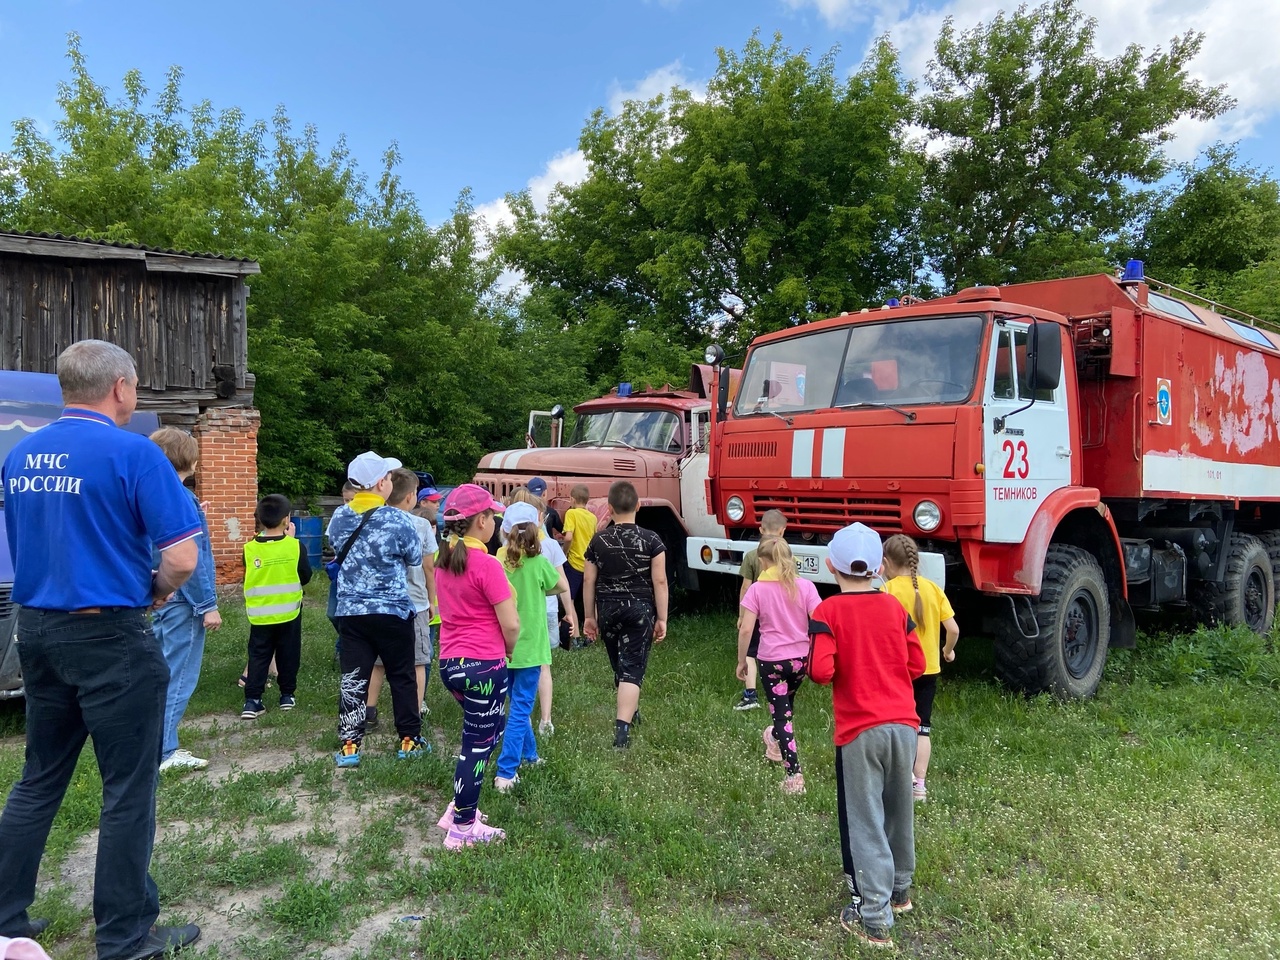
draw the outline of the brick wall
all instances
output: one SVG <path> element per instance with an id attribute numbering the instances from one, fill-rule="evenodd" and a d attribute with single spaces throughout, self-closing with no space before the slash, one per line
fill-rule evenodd
<path id="1" fill-rule="evenodd" d="M 244 542 L 255 535 L 254 510 L 258 498 L 257 475 L 257 437 L 261 414 L 254 408 L 230 407 L 226 408 L 210 407 L 201 414 L 192 433 L 199 443 L 199 465 L 197 473 L 196 494 L 201 501 L 207 503 L 206 511 L 219 584 L 239 582 Z"/>

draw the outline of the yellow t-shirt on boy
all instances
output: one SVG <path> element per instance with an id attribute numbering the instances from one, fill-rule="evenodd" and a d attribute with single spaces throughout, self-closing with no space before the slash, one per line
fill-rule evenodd
<path id="1" fill-rule="evenodd" d="M 563 521 L 563 531 L 569 539 L 566 553 L 569 564 L 575 571 L 582 572 L 585 566 L 585 552 L 596 532 L 598 522 L 596 516 L 585 508 L 573 507 L 566 511 Z"/>

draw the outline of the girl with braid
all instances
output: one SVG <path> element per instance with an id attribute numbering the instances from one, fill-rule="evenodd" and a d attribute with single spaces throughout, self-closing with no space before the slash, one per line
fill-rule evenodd
<path id="1" fill-rule="evenodd" d="M 884 563 L 885 591 L 898 599 L 917 625 L 917 632 L 924 650 L 926 664 L 924 674 L 914 680 L 915 702 L 920 721 L 913 775 L 913 796 L 916 801 L 923 801 L 927 798 L 926 777 L 931 753 L 931 715 L 940 669 L 939 646 L 941 631 L 945 629 L 946 639 L 941 651 L 941 658 L 952 663 L 959 631 L 952 607 L 942 589 L 931 581 L 919 575 L 919 548 L 910 536 L 897 533 L 884 542 Z"/>
<path id="2" fill-rule="evenodd" d="M 509 686 L 508 658 L 514 649 L 521 629 L 515 599 L 501 562 L 487 552 L 485 545 L 494 533 L 495 514 L 506 509 L 479 485 L 463 484 L 451 492 L 444 505 L 444 536 L 436 562 L 435 571 L 440 618 L 439 665 L 441 680 L 461 706 L 463 717 L 461 746 L 455 771 L 454 798 L 438 824 L 446 830 L 445 849 L 457 850 L 478 843 L 504 839 L 505 831 L 489 826 L 476 807 L 488 762 L 505 725 L 504 708 Z"/>
<path id="3" fill-rule="evenodd" d="M 748 651 L 754 629 L 759 624 L 759 644 L 756 657 L 772 722 L 762 732 L 767 760 L 783 764 L 786 776 L 781 785 L 782 791 L 792 794 L 804 794 L 805 786 L 797 754 L 794 726 L 794 698 L 805 677 L 809 650 L 809 619 L 821 600 L 812 582 L 797 578 L 795 561 L 787 542 L 778 536 L 762 539 L 758 547 L 759 575 L 746 591 L 741 601 L 738 644 L 739 652 L 737 676 L 745 682 L 749 668 Z"/>

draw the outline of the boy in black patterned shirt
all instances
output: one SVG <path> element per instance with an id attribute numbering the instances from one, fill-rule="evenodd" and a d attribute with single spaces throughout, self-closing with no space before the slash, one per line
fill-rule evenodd
<path id="1" fill-rule="evenodd" d="M 667 623 L 668 591 L 665 565 L 665 547 L 658 535 L 635 524 L 639 496 L 631 482 L 617 481 L 611 485 L 608 498 L 613 524 L 594 535 L 585 553 L 583 597 L 584 601 L 584 633 L 591 639 L 602 637 L 614 672 L 617 700 L 614 747 L 628 747 L 631 723 L 638 722 L 638 701 L 652 643 L 665 639 Z"/>

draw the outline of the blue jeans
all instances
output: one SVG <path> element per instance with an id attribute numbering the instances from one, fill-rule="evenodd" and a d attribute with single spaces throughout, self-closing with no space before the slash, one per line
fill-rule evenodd
<path id="1" fill-rule="evenodd" d="M 497 764 L 497 776 L 507 779 L 514 777 L 521 762 L 535 762 L 538 758 L 536 740 L 531 720 L 531 716 L 541 674 L 541 665 L 531 667 L 510 669 L 510 700 L 507 723 Z"/>
<path id="2" fill-rule="evenodd" d="M 162 726 L 169 672 L 145 610 L 127 610 L 81 615 L 23 607 L 18 616 L 19 655 L 26 685 L 26 758 L 22 776 L 12 790 L 0 816 L 0 935 L 14 935 L 28 920 L 27 909 L 34 898 L 38 869 L 50 830 L 87 737 L 91 735 L 104 788 L 93 897 L 98 960 L 112 960 L 135 953 L 159 914 L 158 892 L 148 872 L 155 833 L 155 804 Z"/>
<path id="3" fill-rule="evenodd" d="M 167 759 L 179 748 L 178 727 L 198 681 L 206 638 L 203 614 L 197 614 L 190 604 L 176 598 L 158 610 L 153 616 L 153 630 L 161 645 L 162 652 L 169 669 L 169 684 L 164 716 L 162 743 L 162 761 Z"/>

